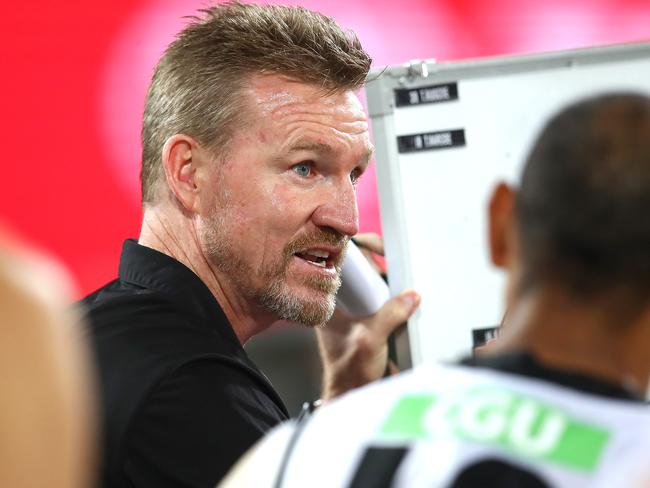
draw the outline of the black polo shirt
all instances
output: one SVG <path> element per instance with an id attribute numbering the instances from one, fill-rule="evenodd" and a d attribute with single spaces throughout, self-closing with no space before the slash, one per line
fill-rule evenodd
<path id="1" fill-rule="evenodd" d="M 270 428 L 288 417 L 287 410 L 268 380 L 248 358 L 218 303 L 207 287 L 190 269 L 167 255 L 128 240 L 123 245 L 118 278 L 81 301 L 88 318 L 90 335 L 99 371 L 103 420 L 102 487 L 214 487 L 239 457 Z"/>

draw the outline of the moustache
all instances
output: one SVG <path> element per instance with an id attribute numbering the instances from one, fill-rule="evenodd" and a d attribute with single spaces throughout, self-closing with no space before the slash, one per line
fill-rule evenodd
<path id="1" fill-rule="evenodd" d="M 350 239 L 351 238 L 334 230 L 320 229 L 315 232 L 303 235 L 298 237 L 287 244 L 284 249 L 285 261 L 289 261 L 294 254 L 305 251 L 311 248 L 322 246 L 332 247 L 336 248 L 340 251 L 337 257 L 335 266 L 339 269 L 344 257 Z"/>

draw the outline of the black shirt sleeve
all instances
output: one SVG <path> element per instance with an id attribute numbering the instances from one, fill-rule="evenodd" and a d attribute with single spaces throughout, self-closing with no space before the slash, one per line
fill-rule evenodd
<path id="1" fill-rule="evenodd" d="M 260 389 L 256 388 L 249 375 L 233 366 L 210 359 L 202 359 L 186 364 L 160 382 L 148 398 L 129 429 L 123 467 L 124 473 L 134 487 L 172 487 L 213 488 L 242 454 L 266 432 L 285 417 L 275 403 Z"/>

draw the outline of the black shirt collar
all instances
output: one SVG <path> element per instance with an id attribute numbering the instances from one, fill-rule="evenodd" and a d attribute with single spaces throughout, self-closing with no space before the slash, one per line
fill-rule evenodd
<path id="1" fill-rule="evenodd" d="M 135 239 L 129 239 L 124 241 L 119 268 L 119 278 L 122 282 L 156 291 L 166 296 L 179 307 L 186 310 L 188 314 L 197 315 L 204 319 L 208 323 L 213 324 L 230 339 L 234 341 L 241 347 L 239 341 L 226 316 L 215 298 L 207 287 L 197 275 L 182 263 L 167 255 L 151 248 L 141 245 Z"/>
<path id="2" fill-rule="evenodd" d="M 541 363 L 530 353 L 526 351 L 516 351 L 492 356 L 488 355 L 468 358 L 461 361 L 462 365 L 482 367 L 552 382 L 560 385 L 588 393 L 615 399 L 629 400 L 644 402 L 644 398 L 636 392 L 617 384 L 604 381 L 582 373 L 562 370 L 550 367 Z"/>

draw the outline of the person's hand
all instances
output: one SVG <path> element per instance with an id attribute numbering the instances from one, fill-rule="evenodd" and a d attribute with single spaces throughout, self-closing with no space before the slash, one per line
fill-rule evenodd
<path id="1" fill-rule="evenodd" d="M 420 303 L 420 296 L 414 290 L 408 290 L 386 302 L 378 312 L 368 317 L 353 318 L 338 307 L 335 311 L 333 317 L 327 325 L 317 330 L 317 335 L 321 357 L 323 362 L 323 383 L 322 400 L 330 400 L 352 389 L 363 385 L 382 377 L 387 367 L 388 355 L 387 339 L 392 332 L 409 318 Z"/>
<path id="2" fill-rule="evenodd" d="M 380 275 L 386 273 L 385 264 L 383 259 L 384 253 L 384 249 L 383 240 L 381 236 L 375 233 L 363 233 L 361 234 L 357 234 L 353 239 L 357 246 L 376 272 L 377 271 Z"/>

